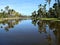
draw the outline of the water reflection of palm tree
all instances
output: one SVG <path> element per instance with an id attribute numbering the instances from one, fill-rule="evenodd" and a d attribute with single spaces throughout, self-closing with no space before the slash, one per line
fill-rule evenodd
<path id="1" fill-rule="evenodd" d="M 51 34 L 50 34 L 50 21 L 42 21 L 41 20 L 37 23 L 38 24 L 39 31 L 40 33 L 44 32 L 44 34 L 47 34 L 47 35 L 45 35 L 49 45 L 52 45 L 52 38 L 51 38 Z M 48 28 L 48 29 L 47 28 Z M 48 31 L 47 30 L 48 30 Z"/>
<path id="2" fill-rule="evenodd" d="M 55 40 L 56 40 L 57 45 L 60 45 L 60 22 L 58 21 L 50 21 L 49 23 L 49 27 L 53 32 L 56 38 Z"/>
<path id="3" fill-rule="evenodd" d="M 35 27 L 36 26 L 37 20 L 33 19 L 32 21 L 32 25 L 33 23 Z"/>
<path id="4" fill-rule="evenodd" d="M 60 22 L 54 22 L 56 23 L 52 22 L 56 25 L 54 25 L 55 30 L 52 32 L 55 34 L 56 38 L 57 42 L 56 40 L 57 45 L 60 45 Z M 51 26 L 50 25 L 50 27 L 51 27 Z"/>
<path id="5" fill-rule="evenodd" d="M 46 27 L 45 29 L 46 23 L 45 22 L 40 20 L 37 24 L 38 24 L 38 28 L 40 33 L 42 32 L 46 33 Z"/>
<path id="6" fill-rule="evenodd" d="M 51 31 L 54 31 L 52 32 L 55 36 L 55 39 L 53 39 L 57 41 L 55 42 L 59 45 L 60 43 L 60 22 L 58 21 L 59 22 L 55 21 L 43 21 L 39 20 L 38 23 L 36 21 L 35 24 L 37 23 L 38 27 L 39 30 L 38 30 L 41 34 L 43 31 L 46 35 L 47 33 L 47 38 L 46 38 L 48 41 L 49 45 L 52 45 L 52 42 L 53 40 L 51 36 L 52 36 L 50 32 Z M 48 31 L 49 31 L 48 33 L 46 27 L 47 24 L 48 26 L 47 27 L 49 27 Z M 33 20 L 33 22 L 34 22 L 34 21 Z"/>
<path id="7" fill-rule="evenodd" d="M 52 40 L 50 34 L 49 34 L 47 38 L 48 42 L 49 45 L 52 45 Z"/>
<path id="8" fill-rule="evenodd" d="M 48 44 L 51 45 L 52 45 L 52 40 L 50 32 L 50 29 L 48 25 L 48 29 L 45 30 L 48 30 L 47 34 L 47 38 L 46 39 L 48 40 Z"/>

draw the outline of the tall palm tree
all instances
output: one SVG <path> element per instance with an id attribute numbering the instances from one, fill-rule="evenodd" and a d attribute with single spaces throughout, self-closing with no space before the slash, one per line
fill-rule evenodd
<path id="1" fill-rule="evenodd" d="M 39 7 L 38 14 L 38 15 L 41 19 L 43 15 L 43 5 L 40 4 L 38 7 Z"/>
<path id="2" fill-rule="evenodd" d="M 43 9 L 44 9 L 43 14 L 44 12 L 44 17 L 46 17 L 46 4 L 44 4 Z"/>

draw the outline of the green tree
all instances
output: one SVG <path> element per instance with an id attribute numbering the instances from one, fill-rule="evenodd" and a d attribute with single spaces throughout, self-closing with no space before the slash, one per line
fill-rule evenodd
<path id="1" fill-rule="evenodd" d="M 38 13 L 38 17 L 42 17 L 40 18 L 45 17 L 46 17 L 46 4 L 42 5 L 40 3 Z"/>
<path id="2" fill-rule="evenodd" d="M 37 7 L 39 7 L 38 12 L 38 17 L 41 17 L 42 19 L 43 11 L 42 13 L 43 9 L 43 6 L 41 4 Z"/>
<path id="3" fill-rule="evenodd" d="M 1 9 L 1 12 L 3 12 L 3 9 Z"/>
<path id="4" fill-rule="evenodd" d="M 55 18 L 57 17 L 55 13 L 55 9 L 54 8 L 50 8 L 49 10 L 50 16 L 48 17 Z"/>
<path id="5" fill-rule="evenodd" d="M 47 4 L 48 2 L 49 6 L 49 10 L 50 8 L 50 4 L 51 0 L 45 0 Z M 49 17 L 50 15 L 50 13 L 48 12 Z"/>
<path id="6" fill-rule="evenodd" d="M 32 17 L 36 17 L 36 11 L 35 11 L 33 12 L 32 13 Z"/>
<path id="7" fill-rule="evenodd" d="M 58 19 L 60 16 L 60 9 L 58 3 L 54 3 L 53 8 L 56 10 L 54 11 Z"/>
<path id="8" fill-rule="evenodd" d="M 5 9 L 6 12 L 8 13 L 9 6 L 6 6 Z"/>

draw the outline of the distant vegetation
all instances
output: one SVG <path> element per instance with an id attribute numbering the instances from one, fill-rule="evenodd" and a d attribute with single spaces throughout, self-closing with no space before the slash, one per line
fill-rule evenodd
<path id="1" fill-rule="evenodd" d="M 33 11 L 32 13 L 32 17 L 35 18 L 56 18 L 60 19 L 60 0 L 55 0 L 55 4 L 54 2 L 53 7 L 51 7 L 50 8 L 50 4 L 51 0 L 43 0 L 46 1 L 44 5 L 41 4 L 37 7 L 39 7 L 38 11 Z M 49 10 L 46 10 L 46 7 L 48 4 L 49 6 L 48 6 Z"/>
<path id="2" fill-rule="evenodd" d="M 5 10 L 1 9 L 0 14 L 0 18 L 5 18 L 8 17 L 6 18 L 11 17 L 20 17 L 22 15 L 20 13 L 15 11 L 14 9 L 10 9 L 9 6 L 7 6 L 3 9 Z"/>
<path id="3" fill-rule="evenodd" d="M 37 6 L 39 7 L 37 11 L 34 11 L 32 12 L 32 16 L 22 16 L 21 13 L 17 12 L 13 9 L 10 9 L 9 6 L 7 6 L 3 9 L 0 10 L 0 18 L 4 18 L 15 17 L 30 17 L 38 19 L 36 18 L 40 19 L 41 18 L 49 18 L 50 21 L 50 18 L 56 18 L 60 19 L 60 0 L 55 0 L 55 2 L 51 8 L 50 5 L 50 4 L 51 0 L 43 0 L 45 1 L 44 5 L 40 4 Z M 50 6 L 48 6 L 49 10 L 46 9 L 47 5 L 48 5 Z"/>

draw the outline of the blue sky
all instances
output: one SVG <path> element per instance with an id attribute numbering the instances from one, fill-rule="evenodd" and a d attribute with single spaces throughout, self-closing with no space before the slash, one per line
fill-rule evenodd
<path id="1" fill-rule="evenodd" d="M 13 9 L 17 11 L 18 12 L 19 12 L 24 15 L 31 15 L 31 14 L 34 10 L 38 10 L 38 5 L 40 4 L 44 4 L 46 2 L 43 0 L 0 0 L 0 9 L 2 9 L 6 6 L 8 6 Z M 54 0 L 51 1 L 51 7 L 53 4 Z M 47 8 L 48 10 L 48 7 Z"/>

